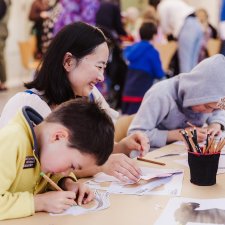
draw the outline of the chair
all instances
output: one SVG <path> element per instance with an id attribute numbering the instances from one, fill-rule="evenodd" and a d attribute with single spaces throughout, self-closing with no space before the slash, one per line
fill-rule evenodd
<path id="1" fill-rule="evenodd" d="M 133 119 L 135 115 L 135 114 L 131 115 L 124 115 L 120 117 L 117 121 L 115 125 L 115 141 L 118 142 L 122 139 L 127 136 L 127 131 L 129 127 L 129 126 Z"/>
<path id="2" fill-rule="evenodd" d="M 206 46 L 209 56 L 212 56 L 219 53 L 220 51 L 221 44 L 221 40 L 219 39 L 209 39 L 207 43 L 207 48 Z"/>
<path id="3" fill-rule="evenodd" d="M 158 43 L 154 44 L 155 47 L 159 52 L 162 64 L 164 71 L 166 72 L 168 71 L 170 62 L 174 54 L 177 49 L 177 42 L 175 41 L 169 41 L 169 42 L 164 44 Z"/>
<path id="4" fill-rule="evenodd" d="M 24 41 L 22 41 L 18 42 L 21 58 L 22 64 L 24 67 L 25 68 L 29 70 L 35 70 L 38 66 L 40 62 L 39 60 L 35 60 L 34 57 L 34 55 L 36 47 L 36 40 L 35 36 L 31 36 L 28 40 Z"/>

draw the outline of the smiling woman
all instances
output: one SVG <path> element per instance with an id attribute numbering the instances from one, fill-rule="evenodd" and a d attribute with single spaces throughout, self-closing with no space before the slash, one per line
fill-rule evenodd
<path id="1" fill-rule="evenodd" d="M 53 108 L 66 101 L 79 97 L 83 97 L 90 98 L 90 100 L 98 102 L 101 106 L 114 121 L 117 119 L 118 113 L 110 107 L 95 86 L 99 82 L 104 81 L 104 72 L 109 56 L 109 44 L 108 40 L 100 29 L 82 22 L 76 22 L 65 27 L 55 36 L 41 62 L 36 72 L 34 80 L 25 84 L 27 91 L 18 93 L 9 100 L 3 110 L 0 119 L 0 127 L 3 127 L 15 114 L 23 106 L 28 105 L 37 111 L 42 117 L 46 118 Z M 137 180 L 140 174 L 140 170 L 133 161 L 126 156 L 121 156 L 121 154 L 113 154 L 112 158 L 107 163 L 103 168 L 93 168 L 89 171 L 82 173 L 82 176 L 91 175 L 98 171 L 103 169 L 107 173 L 115 175 L 122 179 L 121 173 L 133 180 Z M 142 153 L 149 149 L 148 139 L 142 134 L 138 133 L 125 138 L 118 143 L 114 145 L 114 153 L 126 153 L 128 156 L 131 150 L 136 149 L 142 152 Z"/>
<path id="2" fill-rule="evenodd" d="M 104 80 L 103 74 L 109 55 L 108 41 L 100 29 L 81 22 L 77 22 L 67 26 L 58 33 L 51 43 L 36 72 L 34 80 L 24 86 L 29 89 L 29 92 L 23 92 L 16 95 L 7 103 L 2 113 L 0 121 L 0 127 L 4 126 L 17 110 L 13 110 L 8 111 L 9 107 L 13 107 L 15 109 L 22 107 L 24 105 L 29 104 L 45 118 L 54 107 L 68 100 L 81 96 L 89 97 L 90 93 L 94 99 L 100 101 L 103 107 L 110 115 L 112 119 L 116 119 L 118 113 L 110 108 L 102 96 L 95 87 L 95 84 Z"/>

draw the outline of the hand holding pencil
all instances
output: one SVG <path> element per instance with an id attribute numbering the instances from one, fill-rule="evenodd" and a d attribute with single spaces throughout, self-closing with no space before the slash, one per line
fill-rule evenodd
<path id="1" fill-rule="evenodd" d="M 221 124 L 217 123 L 213 123 L 209 125 L 206 127 L 197 127 L 191 123 L 190 122 L 186 122 L 190 127 L 194 129 L 194 127 L 197 131 L 198 135 L 198 142 L 202 142 L 206 140 L 207 136 L 207 134 L 210 134 L 211 137 L 218 136 L 220 135 L 222 131 L 221 128 Z"/>
<path id="2" fill-rule="evenodd" d="M 196 132 L 197 134 L 197 142 L 200 143 L 205 141 L 207 137 L 207 132 L 208 134 L 207 128 L 203 127 L 197 127 L 191 123 L 189 122 L 187 122 L 187 126 L 188 125 L 191 127 L 187 129 L 186 127 L 186 131 L 189 133 Z"/>
<path id="3" fill-rule="evenodd" d="M 75 199 L 75 193 L 71 191 L 51 191 L 40 194 L 38 194 L 34 196 L 34 200 L 35 212 L 39 212 L 41 211 L 53 213 L 61 213 L 75 204 L 74 197 Z"/>
<path id="4" fill-rule="evenodd" d="M 222 133 L 221 129 L 221 125 L 217 123 L 213 123 L 211 124 L 207 127 L 208 133 L 212 136 L 218 136 Z"/>
<path id="5" fill-rule="evenodd" d="M 42 194 L 38 194 L 34 196 L 35 213 L 36 212 L 43 211 L 55 213 L 60 213 L 77 203 L 73 200 L 76 198 L 76 193 L 72 191 L 63 191 L 52 179 L 47 176 L 42 172 L 39 174 L 47 181 L 57 190 L 55 191 L 50 191 Z"/>
<path id="6" fill-rule="evenodd" d="M 77 205 L 78 202 L 78 205 L 86 204 L 91 201 L 92 201 L 94 197 L 94 193 L 85 185 L 81 183 L 75 182 L 71 179 L 69 178 L 65 178 L 63 187 L 64 185 L 65 192 L 67 191 L 71 192 L 72 190 L 73 194 L 73 196 L 74 202 L 73 200 L 73 205 Z M 61 187 L 58 186 L 52 179 L 47 176 L 42 172 L 40 174 L 44 179 L 50 183 L 52 187 L 53 187 L 58 191 L 63 191 Z M 75 201 L 76 199 L 77 203 Z"/>
<path id="7" fill-rule="evenodd" d="M 94 194 L 92 190 L 86 185 L 82 183 L 76 182 L 70 179 L 67 179 L 65 183 L 65 189 L 69 191 L 73 191 L 75 194 L 76 195 L 75 200 L 76 201 L 78 205 L 86 204 L 93 200 L 94 198 Z"/>

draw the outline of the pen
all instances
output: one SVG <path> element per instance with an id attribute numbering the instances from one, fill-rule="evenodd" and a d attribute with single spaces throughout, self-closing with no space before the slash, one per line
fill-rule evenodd
<path id="1" fill-rule="evenodd" d="M 155 157 L 153 158 L 157 159 L 165 157 L 176 156 L 181 155 L 178 153 L 170 153 L 168 154 L 167 154 Z"/>
<path id="2" fill-rule="evenodd" d="M 189 125 L 189 126 L 194 128 L 196 126 L 191 123 L 187 121 L 186 124 Z"/>
<path id="3" fill-rule="evenodd" d="M 63 189 L 58 186 L 53 180 L 44 174 L 44 172 L 41 172 L 40 175 L 41 176 L 48 182 L 53 186 L 51 187 L 53 187 L 58 191 L 63 191 Z"/>
<path id="4" fill-rule="evenodd" d="M 150 163 L 161 165 L 163 166 L 167 164 L 160 162 L 146 159 L 138 157 L 137 156 L 137 160 L 138 160 Z"/>

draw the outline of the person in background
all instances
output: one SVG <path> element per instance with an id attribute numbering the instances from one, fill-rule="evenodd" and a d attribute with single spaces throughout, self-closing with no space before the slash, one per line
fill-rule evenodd
<path id="1" fill-rule="evenodd" d="M 131 6 L 132 7 L 128 7 L 125 11 L 122 12 L 123 22 L 125 29 L 128 35 L 129 35 L 134 39 L 132 40 L 136 40 L 137 35 L 139 28 L 139 24 L 138 22 L 140 18 L 140 14 L 139 10 L 135 7 Z"/>
<path id="2" fill-rule="evenodd" d="M 148 89 L 152 86 L 154 79 L 161 79 L 165 76 L 158 51 L 154 48 L 153 43 L 157 33 L 157 28 L 155 24 L 151 22 L 144 22 L 141 26 L 139 31 L 141 39 L 141 41 L 134 44 L 134 45 L 127 47 L 124 51 L 124 56 L 128 63 L 128 71 L 126 79 L 125 84 L 122 100 L 122 114 L 133 114 L 137 112 L 140 106 L 145 93 Z"/>
<path id="3" fill-rule="evenodd" d="M 32 3 L 29 15 L 29 19 L 34 22 L 34 25 L 32 29 L 32 33 L 34 33 L 37 39 L 37 49 L 35 54 L 35 58 L 39 59 L 41 58 L 43 54 L 42 50 L 42 46 L 43 26 L 43 21 L 49 17 L 49 11 L 48 13 L 49 7 L 49 0 L 36 0 Z"/>
<path id="4" fill-rule="evenodd" d="M 101 29 L 104 33 L 104 34 L 110 41 L 110 47 L 111 47 L 109 59 L 106 67 L 104 75 L 105 77 L 104 83 L 100 83 L 97 86 L 101 93 L 103 93 L 103 88 L 99 87 L 100 84 L 104 85 L 105 83 L 106 85 L 106 93 L 105 97 L 107 101 L 111 108 L 118 110 L 122 109 L 121 108 L 122 100 L 122 94 L 124 86 L 126 73 L 127 73 L 127 65 L 123 57 L 123 51 L 118 41 L 112 34 L 109 30 L 101 27 Z"/>
<path id="5" fill-rule="evenodd" d="M 217 31 L 209 22 L 209 17 L 207 12 L 204 8 L 200 8 L 196 10 L 196 15 L 199 20 L 201 24 L 203 29 L 204 35 L 203 41 L 201 49 L 199 56 L 199 62 L 208 57 L 207 44 L 210 38 L 215 39 L 218 37 L 217 32 Z"/>
<path id="6" fill-rule="evenodd" d="M 101 28 L 106 35 L 112 40 L 113 45 L 112 50 L 110 53 L 109 62 L 106 69 L 106 74 L 108 91 L 108 95 L 107 99 L 108 99 L 110 105 L 116 109 L 121 109 L 121 98 L 124 85 L 125 78 L 125 74 L 127 69 L 125 61 L 123 60 L 122 53 L 121 45 L 123 36 L 124 38 L 127 34 L 123 26 L 121 18 L 120 4 L 120 0 L 101 0 L 100 6 L 96 14 L 96 25 Z"/>
<path id="7" fill-rule="evenodd" d="M 0 3 L 0 91 L 6 91 L 7 89 L 6 82 L 7 78 L 5 61 L 4 52 L 6 44 L 6 40 L 8 36 L 8 32 L 7 25 L 9 17 L 9 10 L 11 2 L 10 0 L 1 0 Z"/>
<path id="8" fill-rule="evenodd" d="M 45 118 L 56 106 L 68 100 L 76 98 L 85 97 L 89 98 L 93 101 L 99 102 L 103 108 L 114 121 L 117 119 L 118 113 L 110 107 L 95 86 L 98 83 L 104 80 L 104 73 L 109 55 L 108 41 L 101 30 L 95 27 L 82 22 L 75 22 L 63 28 L 56 36 L 51 43 L 37 70 L 33 81 L 25 84 L 27 91 L 18 93 L 7 102 L 2 112 L 0 119 L 0 127 L 3 127 L 15 115 L 15 111 L 26 105 L 30 106 Z M 121 140 L 119 143 L 115 143 L 113 153 L 121 153 L 119 154 L 112 154 L 106 164 L 101 167 L 97 167 L 93 168 L 88 171 L 79 171 L 80 176 L 87 176 L 92 175 L 101 170 L 120 179 L 127 177 L 132 180 L 137 181 L 140 175 L 140 170 L 133 160 L 127 157 L 133 149 L 137 149 L 143 156 L 149 149 L 149 141 L 144 134 L 138 132 Z"/>
<path id="9" fill-rule="evenodd" d="M 225 0 L 221 0 L 220 3 L 219 7 L 220 11 L 220 15 L 219 28 L 220 39 L 222 40 L 221 44 L 220 53 L 224 55 L 225 55 Z"/>
<path id="10" fill-rule="evenodd" d="M 96 12 L 98 11 L 100 5 L 99 0 L 81 0 L 83 1 L 77 0 L 60 0 L 59 3 L 61 6 L 60 10 L 55 22 L 54 27 L 54 35 L 55 35 L 65 26 L 71 23 L 80 21 L 85 22 L 92 25 L 95 25 Z"/>
<path id="11" fill-rule="evenodd" d="M 104 28 L 109 30 L 112 34 L 114 37 L 114 38 L 119 40 L 121 38 L 118 36 L 126 36 L 127 34 L 123 26 L 121 18 L 120 3 L 120 1 L 118 0 L 102 0 L 99 8 L 96 14 L 96 25 Z"/>
<path id="12" fill-rule="evenodd" d="M 172 37 L 178 41 L 178 50 L 179 68 L 180 72 L 190 72 L 193 67 L 197 65 L 198 61 L 199 54 L 201 47 L 203 39 L 203 33 L 202 28 L 200 23 L 196 17 L 194 8 L 190 6 L 182 0 L 154 0 L 155 5 L 159 16 L 160 26 L 162 28 L 162 32 L 166 35 Z M 150 5 L 152 0 L 149 0 Z"/>
<path id="13" fill-rule="evenodd" d="M 23 107 L 10 123 L 0 131 L 0 139 L 1 143 L 0 154 L 0 220 L 17 218 L 29 216 L 41 211 L 56 213 L 62 212 L 75 204 L 81 205 L 90 202 L 94 197 L 93 192 L 85 185 L 76 181 L 74 177 L 70 172 L 77 168 L 87 168 L 93 165 L 102 165 L 107 160 L 113 149 L 114 135 L 114 127 L 111 119 L 96 103 L 86 101 L 83 99 L 76 99 L 64 103 L 48 115 L 45 120 L 33 109 L 28 106 Z M 44 173 L 58 184 L 58 190 L 50 191 L 52 187 L 44 179 L 40 177 L 40 172 Z"/>
<path id="14" fill-rule="evenodd" d="M 144 98 L 141 106 L 138 112 L 135 116 L 129 128 L 128 133 L 130 134 L 137 131 L 145 131 L 151 142 L 151 146 L 160 147 L 175 141 L 182 140 L 179 131 L 190 126 L 186 123 L 189 122 L 197 127 L 198 137 L 199 142 L 205 141 L 208 133 L 213 136 L 218 134 L 225 128 L 225 111 L 219 109 L 217 103 L 221 98 L 225 96 L 225 90 L 224 86 L 225 80 L 225 56 L 218 54 L 202 61 L 190 72 L 181 74 L 172 78 L 159 82 L 149 89 Z M 203 124 L 207 124 L 208 125 L 202 129 Z"/>

